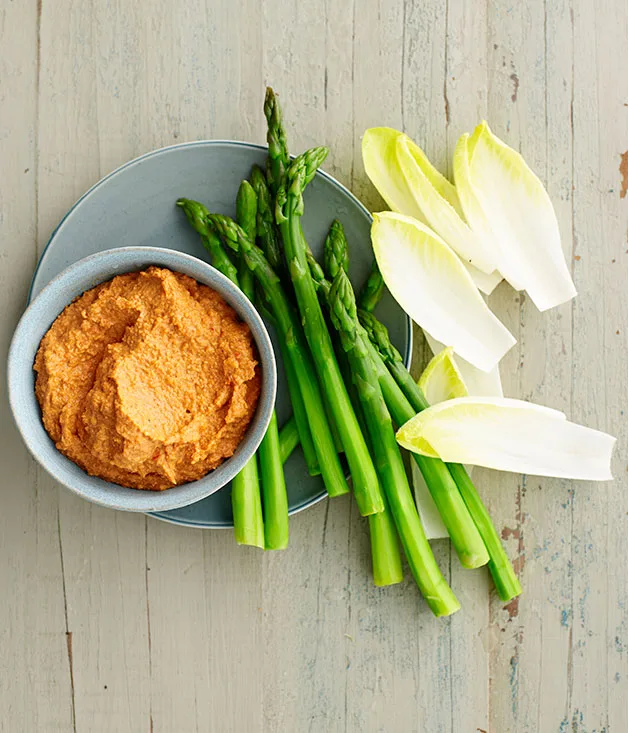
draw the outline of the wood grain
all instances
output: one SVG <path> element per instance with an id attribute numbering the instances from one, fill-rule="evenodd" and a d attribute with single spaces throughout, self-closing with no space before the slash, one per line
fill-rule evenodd
<path id="1" fill-rule="evenodd" d="M 370 577 L 367 526 L 348 497 L 325 502 L 292 519 L 290 550 L 269 554 L 234 546 L 230 533 L 188 530 L 88 505 L 61 489 L 32 463 L 10 420 L 4 382 L 1 389 L 0 636 L 0 731 L 102 732 L 383 731 L 622 733 L 628 729 L 628 584 L 623 559 L 628 552 L 627 396 L 625 356 L 628 348 L 628 200 L 622 197 L 622 163 L 628 152 L 628 6 L 618 0 L 601 3 L 572 0 L 518 4 L 502 0 L 403 0 L 336 3 L 328 0 L 209 1 L 127 3 L 120 0 L 0 0 L 0 342 L 5 355 L 39 253 L 62 214 L 98 178 L 145 151 L 184 140 L 222 137 L 263 142 L 263 84 L 270 83 L 281 92 L 293 151 L 321 142 L 332 147 L 326 168 L 375 210 L 383 204 L 364 175 L 360 154 L 361 134 L 371 124 L 405 128 L 446 173 L 457 136 L 483 119 L 522 153 L 544 181 L 556 206 L 565 250 L 580 296 L 545 315 L 502 283 L 490 303 L 519 341 L 501 364 L 505 393 L 560 408 L 574 419 L 618 435 L 614 483 L 596 485 L 478 471 L 474 474 L 523 580 L 524 596 L 502 608 L 485 571 L 463 571 L 446 541 L 434 542 L 436 557 L 463 604 L 463 611 L 447 621 L 432 619 L 410 579 L 390 589 L 374 589 Z M 424 347 L 417 333 L 416 356 L 420 361 Z"/>

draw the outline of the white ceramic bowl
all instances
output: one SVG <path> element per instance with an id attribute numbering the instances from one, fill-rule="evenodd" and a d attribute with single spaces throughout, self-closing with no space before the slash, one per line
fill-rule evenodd
<path id="1" fill-rule="evenodd" d="M 192 256 L 177 251 L 153 247 L 127 247 L 103 251 L 80 260 L 66 269 L 46 286 L 33 301 L 22 317 L 14 334 L 9 353 L 7 370 L 9 398 L 15 422 L 29 450 L 39 463 L 59 482 L 77 494 L 95 503 L 115 509 L 139 512 L 163 511 L 185 506 L 211 495 L 227 484 L 241 469 L 256 451 L 267 428 L 275 402 L 277 382 L 276 364 L 270 337 L 262 320 L 250 302 L 230 280 L 208 264 Z M 82 469 L 59 452 L 45 430 L 35 392 L 34 360 L 41 340 L 61 311 L 78 296 L 91 288 L 120 274 L 144 269 L 152 265 L 161 266 L 187 275 L 217 291 L 250 327 L 260 355 L 262 384 L 257 410 L 245 436 L 233 455 L 218 467 L 199 480 L 162 491 L 149 491 L 126 488 L 89 475 Z"/>

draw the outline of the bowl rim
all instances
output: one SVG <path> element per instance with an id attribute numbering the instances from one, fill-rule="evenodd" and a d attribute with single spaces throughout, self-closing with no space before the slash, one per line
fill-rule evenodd
<path id="1" fill-rule="evenodd" d="M 74 262 L 57 275 L 31 300 L 21 317 L 12 336 L 7 359 L 7 393 L 13 420 L 27 448 L 38 464 L 67 489 L 93 503 L 119 510 L 142 513 L 180 508 L 201 500 L 218 491 L 228 484 L 256 451 L 270 421 L 275 402 L 277 385 L 277 365 L 270 336 L 262 318 L 252 304 L 234 283 L 207 262 L 192 255 L 167 248 L 138 245 L 99 251 Z M 235 453 L 203 478 L 162 491 L 132 489 L 89 475 L 58 450 L 41 424 L 49 445 L 41 445 L 40 436 L 34 435 L 28 426 L 30 410 L 22 411 L 19 371 L 24 369 L 26 359 L 30 361 L 31 348 L 25 346 L 27 337 L 25 330 L 51 296 L 72 286 L 72 281 L 85 273 L 93 263 L 112 259 L 112 268 L 103 266 L 102 273 L 94 275 L 94 284 L 84 289 L 82 293 L 121 274 L 142 270 L 152 264 L 179 272 L 176 262 L 185 270 L 194 271 L 199 274 L 184 273 L 218 292 L 249 326 L 257 346 L 262 370 L 262 387 L 255 414 Z M 111 500 L 104 500 L 92 494 L 105 487 L 111 491 Z M 46 453 L 51 446 L 61 459 L 58 465 L 52 464 Z M 42 338 L 59 314 L 80 294 L 64 299 L 66 303 L 43 332 Z M 81 471 L 80 479 L 70 474 L 74 469 L 64 462 L 70 463 Z M 132 256 L 141 257 L 147 264 L 140 266 L 132 262 Z M 41 420 L 40 408 L 33 392 L 33 398 Z M 115 260 L 120 258 L 124 261 L 115 268 Z M 39 343 L 35 345 L 34 354 L 39 347 Z"/>

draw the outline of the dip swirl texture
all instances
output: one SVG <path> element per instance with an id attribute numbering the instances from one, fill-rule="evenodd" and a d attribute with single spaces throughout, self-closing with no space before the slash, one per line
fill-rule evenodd
<path id="1" fill-rule="evenodd" d="M 201 478 L 235 452 L 255 412 L 261 385 L 256 348 L 249 328 L 219 294 L 187 276 L 153 266 L 145 271 L 121 275 L 84 293 L 63 311 L 43 338 L 35 360 L 36 390 L 45 428 L 60 451 L 92 475 L 130 488 L 160 490 Z"/>

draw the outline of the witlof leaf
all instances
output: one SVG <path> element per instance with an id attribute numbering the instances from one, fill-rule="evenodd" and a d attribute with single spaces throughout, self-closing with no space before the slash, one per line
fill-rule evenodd
<path id="1" fill-rule="evenodd" d="M 463 135 L 458 142 L 454 157 L 454 178 L 459 199 L 467 221 L 473 230 L 489 249 L 499 271 L 515 289 L 526 291 L 539 310 L 543 311 L 569 300 L 577 294 L 564 258 L 556 216 L 550 199 L 542 183 L 527 165 L 521 155 L 493 135 L 484 121 L 476 129 L 471 137 Z"/>
<path id="2" fill-rule="evenodd" d="M 455 361 L 453 347 L 446 347 L 432 358 L 423 371 L 418 381 L 418 385 L 421 389 L 427 401 L 431 405 L 447 400 L 470 395 Z"/>
<path id="3" fill-rule="evenodd" d="M 495 270 L 495 262 L 485 248 L 482 241 L 471 229 L 463 218 L 458 197 L 453 186 L 437 188 L 434 184 L 436 171 L 430 163 L 422 150 L 405 135 L 400 135 L 396 141 L 396 150 L 398 162 L 410 190 L 421 213 L 421 218 L 459 255 L 462 260 L 489 275 Z M 450 195 L 444 196 L 445 190 Z"/>
<path id="4" fill-rule="evenodd" d="M 362 142 L 362 154 L 364 166 L 368 177 L 392 211 L 408 215 L 422 220 L 422 215 L 404 178 L 397 159 L 396 150 L 396 141 L 403 133 L 388 127 L 379 127 L 366 130 Z"/>
<path id="5" fill-rule="evenodd" d="M 435 405 L 421 412 L 400 428 L 397 434 L 398 442 L 404 447 L 427 456 L 438 457 L 447 462 L 466 463 L 501 470 L 527 474 L 586 480 L 612 480 L 610 465 L 615 438 L 607 434 L 567 421 L 563 413 L 549 408 L 514 399 L 490 397 L 462 397 Z"/>
<path id="6" fill-rule="evenodd" d="M 490 372 L 516 341 L 489 309 L 460 260 L 442 239 L 424 225 L 412 218 L 390 212 L 375 214 L 371 232 L 374 252 L 385 283 L 393 296 L 410 317 L 432 336 L 447 345 L 453 347 L 456 353 L 480 369 Z"/>
<path id="7" fill-rule="evenodd" d="M 485 372 L 475 367 L 467 361 L 456 355 L 455 360 L 456 365 L 461 374 L 470 396 L 503 396 L 503 390 L 498 365 L 493 368 L 490 372 Z M 433 354 L 435 355 L 441 352 L 446 346 L 435 339 L 424 331 L 424 335 Z"/>

